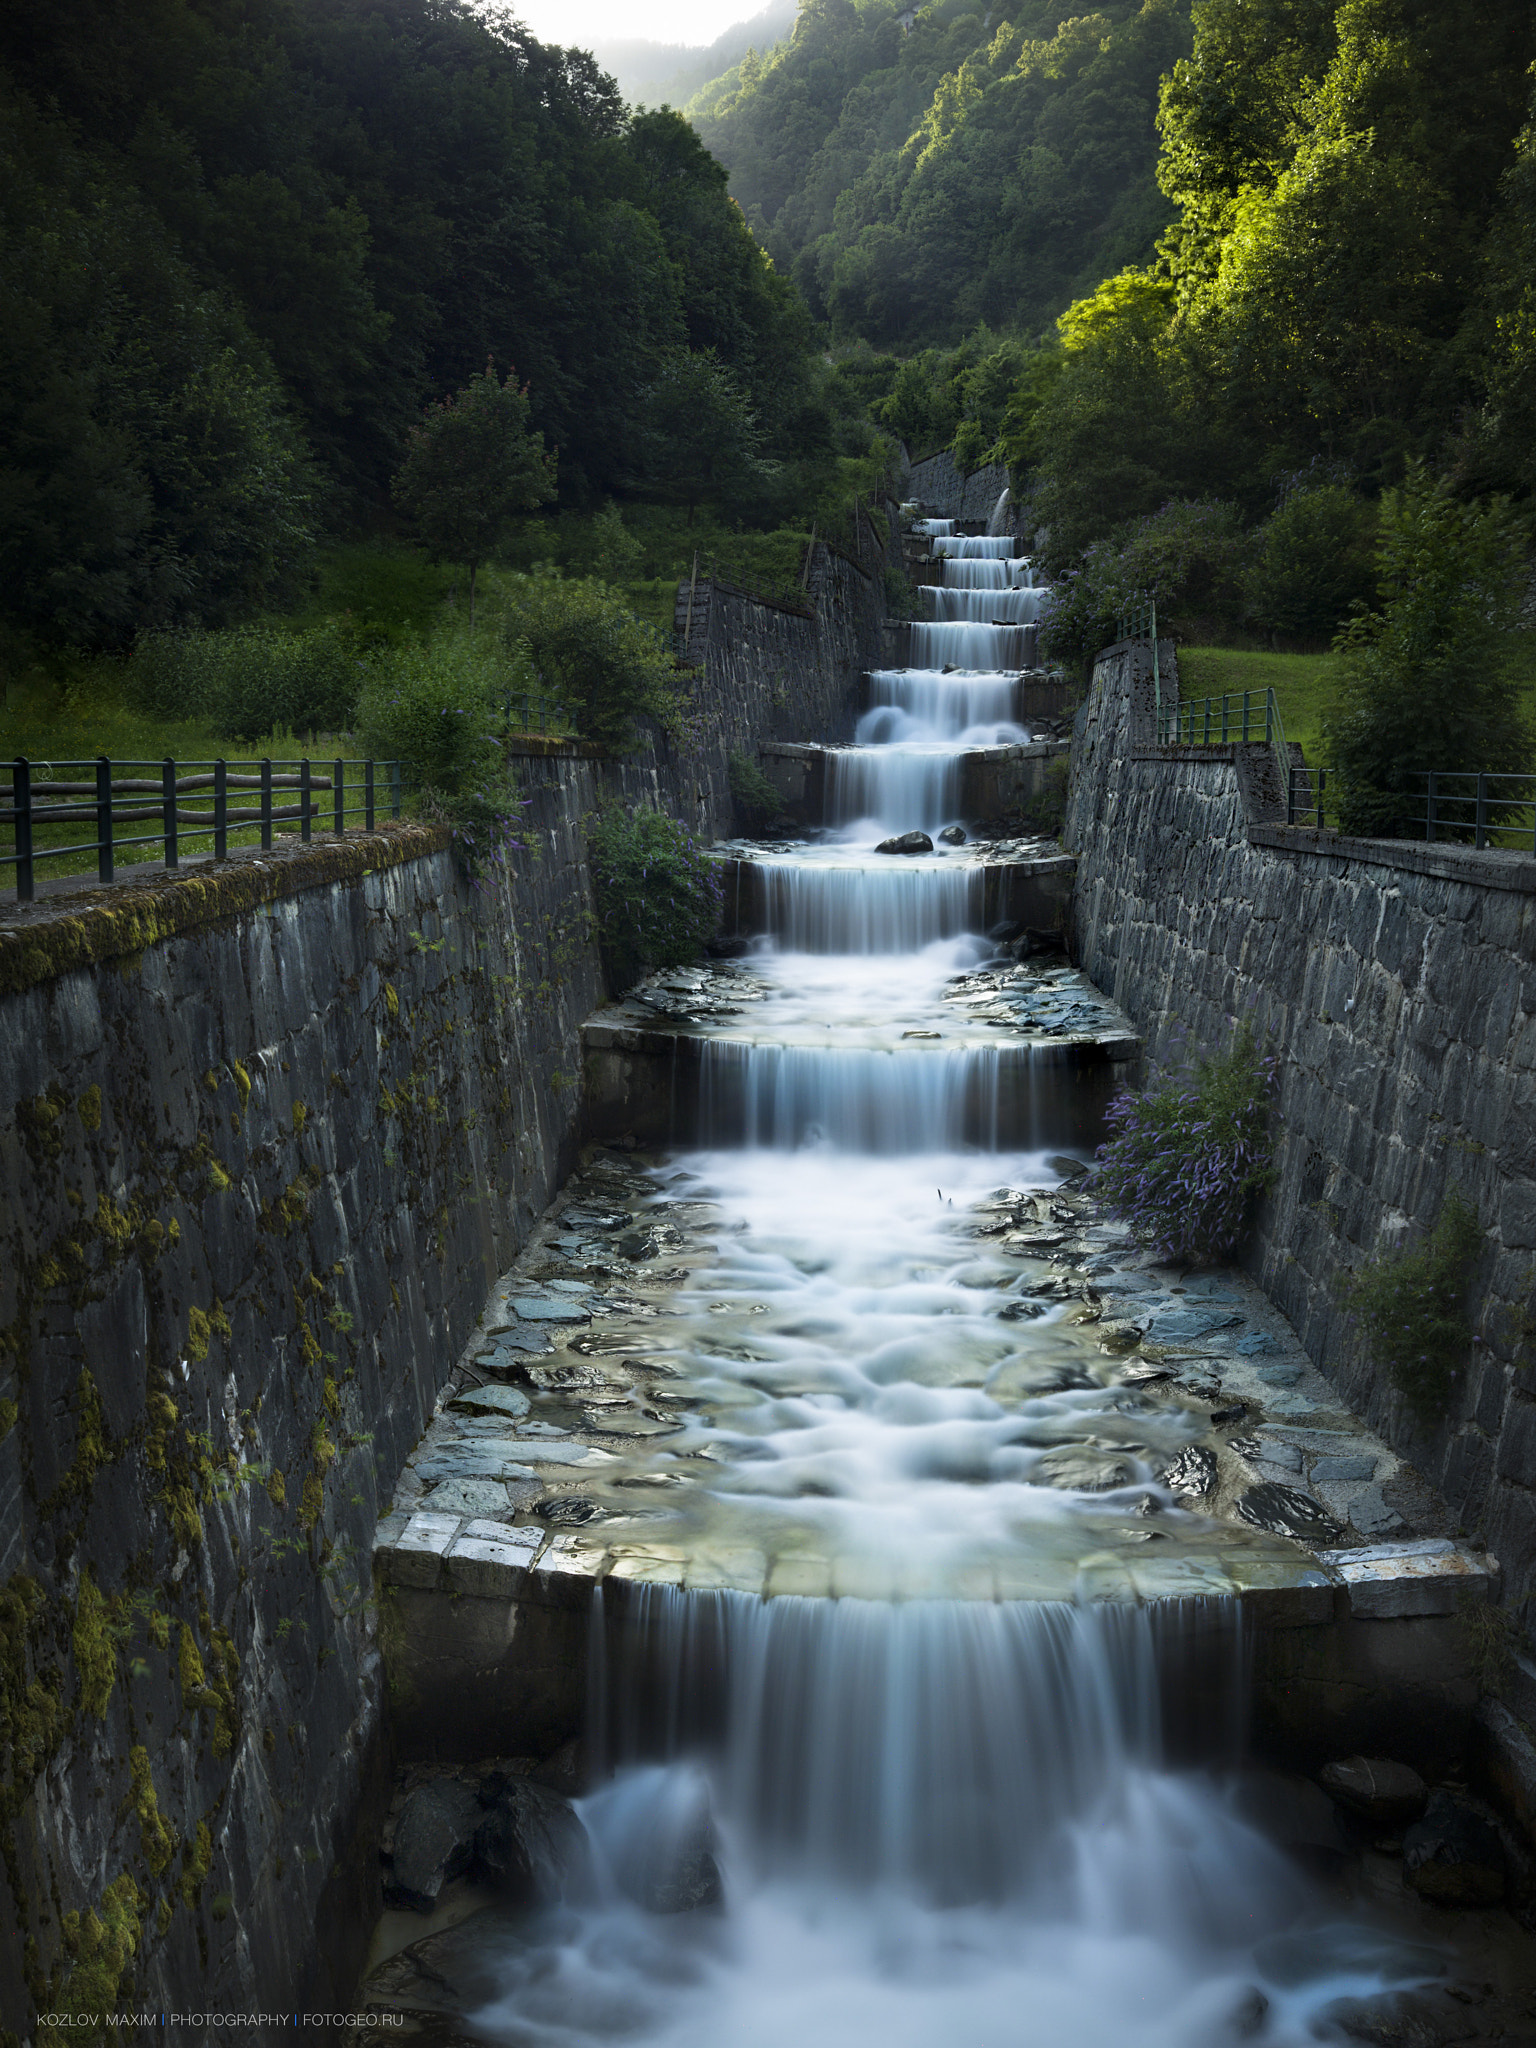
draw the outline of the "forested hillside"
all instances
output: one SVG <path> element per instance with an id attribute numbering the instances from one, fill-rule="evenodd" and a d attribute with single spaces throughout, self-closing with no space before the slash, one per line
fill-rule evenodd
<path id="1" fill-rule="evenodd" d="M 508 17 L 477 16 L 462 0 L 249 0 L 235 8 L 204 0 L 54 0 L 0 11 L 0 603 L 13 631 L 61 647 L 121 644 L 146 627 L 227 620 L 281 591 L 315 535 L 380 507 L 422 407 L 494 362 L 528 384 L 533 426 L 557 452 L 561 504 L 578 507 L 659 481 L 689 491 L 687 427 L 655 394 L 704 388 L 740 407 L 753 475 L 789 487 L 832 448 L 808 317 L 792 286 L 767 263 L 724 191 L 724 175 L 676 114 L 631 117 L 591 57 L 540 47 Z"/>
<path id="2" fill-rule="evenodd" d="M 972 0 L 944 0 L 902 17 L 894 0 L 804 0 L 793 37 L 764 62 L 750 58 L 689 103 L 689 119 L 730 172 L 731 189 L 777 261 L 792 274 L 838 337 L 905 349 L 957 339 L 979 321 L 1036 332 L 1108 271 L 1149 256 L 1173 209 L 1155 182 L 1158 81 L 1190 47 L 1188 0 L 1115 0 L 1073 19 L 1050 0 L 979 9 Z"/>

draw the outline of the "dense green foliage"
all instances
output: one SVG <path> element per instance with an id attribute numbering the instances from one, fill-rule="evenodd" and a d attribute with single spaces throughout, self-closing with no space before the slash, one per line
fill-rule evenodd
<path id="1" fill-rule="evenodd" d="M 1347 1279 L 1342 1290 L 1346 1304 L 1363 1329 L 1372 1357 L 1425 1419 L 1443 1412 L 1467 1359 L 1472 1339 L 1467 1314 L 1469 1272 L 1486 1238 L 1475 1210 L 1454 1189 L 1447 1197 L 1433 1228 L 1418 1245 L 1402 1246 L 1363 1263 Z"/>
<path id="2" fill-rule="evenodd" d="M 733 749 L 726 758 L 735 825 L 746 835 L 759 834 L 785 821 L 782 798 L 754 759 Z"/>
<path id="3" fill-rule="evenodd" d="M 619 991 L 653 968 L 690 963 L 698 958 L 717 925 L 722 891 L 717 866 L 680 822 L 652 810 L 628 811 L 612 803 L 589 820 L 588 859 L 597 910 L 599 937 L 610 982 Z"/>
<path id="4" fill-rule="evenodd" d="M 492 362 L 462 390 L 429 407 L 425 418 L 410 431 L 404 460 L 393 490 L 432 559 L 456 562 L 467 567 L 469 624 L 473 630 L 476 574 L 481 563 L 505 543 L 514 516 L 554 497 L 556 462 L 528 426 L 529 403 L 526 389 L 518 387 L 511 372 L 501 381 Z"/>
<path id="5" fill-rule="evenodd" d="M 125 696 L 134 709 L 168 722 L 205 718 L 221 738 L 253 741 L 278 729 L 301 735 L 344 730 L 352 722 L 366 668 L 356 636 L 332 620 L 305 631 L 285 631 L 266 626 L 140 635 L 125 674 Z"/>
<path id="6" fill-rule="evenodd" d="M 1114 1136 L 1098 1151 L 1093 1178 L 1096 1193 L 1162 1261 L 1197 1266 L 1231 1256 L 1247 1228 L 1252 1197 L 1274 1179 L 1270 1122 L 1276 1067 L 1274 1056 L 1261 1050 L 1250 1026 L 1243 1023 L 1222 1052 L 1196 1059 L 1190 1071 L 1171 1075 L 1149 1091 L 1117 1095 L 1106 1116 Z"/>
<path id="7" fill-rule="evenodd" d="M 248 0 L 233 10 L 218 0 L 61 0 L 0 13 L 0 616 L 34 644 L 122 645 L 141 627 L 228 623 L 291 592 L 315 532 L 383 499 L 424 408 L 496 361 L 527 382 L 531 431 L 560 452 L 561 492 L 576 507 L 642 480 L 655 462 L 653 390 L 700 359 L 723 366 L 753 417 L 762 461 L 781 460 L 785 504 L 821 478 L 838 451 L 804 306 L 751 237 L 717 165 L 677 114 L 630 115 L 590 57 L 543 48 L 502 12 L 476 12 L 466 0 Z"/>
<path id="8" fill-rule="evenodd" d="M 1459 501 L 1445 478 L 1434 480 L 1415 462 L 1402 488 L 1382 493 L 1378 555 L 1381 608 L 1357 613 L 1341 640 L 1341 695 L 1327 729 L 1330 758 L 1344 785 L 1343 829 L 1383 837 L 1412 832 L 1414 816 L 1424 817 L 1423 770 L 1519 773 L 1527 767 L 1532 745 L 1512 664 L 1514 624 L 1524 592 L 1524 536 L 1502 498 L 1482 504 Z"/>
<path id="9" fill-rule="evenodd" d="M 1334 497 L 1287 509 L 1298 481 L 1371 495 L 1400 479 L 1411 456 L 1431 456 L 1463 489 L 1536 481 L 1517 435 L 1533 370 L 1525 310 L 1536 287 L 1536 177 L 1530 133 L 1519 132 L 1536 38 L 1523 12 L 1395 0 L 1200 0 L 1192 55 L 1176 64 L 1161 93 L 1159 182 L 1180 213 L 1151 266 L 1118 273 L 1062 318 L 1056 372 L 1004 431 L 1008 457 L 1031 490 L 1057 566 L 1173 496 L 1220 496 L 1240 505 L 1248 522 L 1280 522 L 1272 541 L 1301 567 L 1340 540 L 1349 566 L 1303 620 L 1271 601 L 1273 631 L 1326 635 L 1359 588 L 1365 532 Z"/>
<path id="10" fill-rule="evenodd" d="M 634 745 L 637 717 L 644 715 L 679 734 L 683 710 L 669 641 L 636 617 L 613 590 L 596 581 L 570 581 L 549 577 L 512 578 L 501 632 L 504 650 L 537 694 L 554 699 L 569 710 L 576 732 L 618 753 Z M 509 690 L 520 686 L 509 676 Z"/>
<path id="11" fill-rule="evenodd" d="M 1107 270 L 1147 256 L 1170 211 L 1153 180 L 1158 79 L 1189 46 L 1188 8 L 1181 0 L 1110 0 L 1094 12 L 1067 21 L 1058 7 L 1029 0 L 987 14 L 971 0 L 936 0 L 902 31 L 897 0 L 803 0 L 793 35 L 764 61 L 752 54 L 690 103 L 688 112 L 710 148 L 730 169 L 732 191 L 769 249 L 840 335 L 886 345 L 954 341 L 980 321 L 1037 330 Z"/>

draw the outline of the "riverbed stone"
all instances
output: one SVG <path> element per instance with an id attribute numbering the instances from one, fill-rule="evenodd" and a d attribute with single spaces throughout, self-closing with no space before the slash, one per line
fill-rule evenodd
<path id="1" fill-rule="evenodd" d="M 474 1859 L 480 1876 L 520 1904 L 553 1906 L 575 1895 L 590 1882 L 590 1844 L 583 1824 L 568 1799 L 549 1787 L 524 1778 L 507 1776 L 486 1786 L 487 1806 L 473 1838 Z"/>
<path id="2" fill-rule="evenodd" d="M 1319 1774 L 1319 1783 L 1329 1795 L 1352 1812 L 1378 1824 L 1393 1826 L 1417 1820 L 1424 1814 L 1429 1792 L 1421 1776 L 1408 1765 L 1388 1759 L 1355 1756 L 1331 1762 Z"/>
<path id="3" fill-rule="evenodd" d="M 476 1786 L 458 1778 L 442 1776 L 416 1787 L 408 1796 L 395 1824 L 392 1865 L 384 1886 L 385 1903 L 425 1913 L 432 1912 L 444 1887 L 469 1869 L 483 1815 Z"/>
<path id="4" fill-rule="evenodd" d="M 1430 1794 L 1424 1816 L 1404 1834 L 1403 1860 L 1405 1881 L 1422 1896 L 1444 1907 L 1475 1908 L 1498 1904 L 1506 1889 L 1506 1863 L 1497 1825 L 1485 1809 L 1465 1796 L 1442 1787 Z"/>
<path id="5" fill-rule="evenodd" d="M 934 852 L 933 841 L 926 832 L 915 830 L 888 838 L 876 846 L 875 851 L 880 854 L 909 856 Z"/>

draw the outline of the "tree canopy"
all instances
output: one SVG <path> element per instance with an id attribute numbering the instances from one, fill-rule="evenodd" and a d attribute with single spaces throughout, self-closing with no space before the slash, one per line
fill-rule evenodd
<path id="1" fill-rule="evenodd" d="M 753 239 L 718 166 L 677 113 L 628 114 L 613 84 L 584 53 L 544 48 L 505 11 L 449 0 L 155 0 L 60 0 L 0 11 L 0 493 L 7 614 L 27 632 L 88 645 L 127 638 L 138 626 L 224 619 L 279 589 L 317 526 L 384 498 L 422 410 L 496 361 L 515 364 L 528 389 L 531 430 L 559 449 L 562 500 L 590 507 L 635 476 L 645 397 L 680 348 L 712 352 L 741 386 L 770 456 L 828 444 L 803 303 Z"/>

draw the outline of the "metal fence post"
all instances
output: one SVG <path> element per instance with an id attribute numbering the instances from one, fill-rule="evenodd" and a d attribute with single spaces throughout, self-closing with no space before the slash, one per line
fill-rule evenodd
<path id="1" fill-rule="evenodd" d="M 375 817 L 374 761 L 370 756 L 364 764 L 365 786 L 365 822 L 367 831 L 371 833 L 374 829 Z"/>
<path id="2" fill-rule="evenodd" d="M 1287 781 L 1287 812 L 1286 821 L 1288 826 L 1293 826 L 1296 821 L 1296 771 L 1294 766 L 1290 769 Z"/>
<path id="3" fill-rule="evenodd" d="M 1242 741 L 1246 744 L 1249 740 L 1250 710 L 1250 693 L 1246 690 L 1243 694 L 1242 711 Z"/>
<path id="4" fill-rule="evenodd" d="M 273 765 L 270 757 L 263 757 L 260 764 L 261 776 L 261 846 L 263 851 L 271 852 L 273 840 Z"/>
<path id="5" fill-rule="evenodd" d="M 303 757 L 300 763 L 300 819 L 301 841 L 306 844 L 310 841 L 311 831 L 311 773 L 309 757 Z"/>
<path id="6" fill-rule="evenodd" d="M 1437 780 L 1437 771 L 1427 771 L 1426 839 L 1433 842 L 1436 837 L 1437 814 L 1436 810 Z"/>
<path id="7" fill-rule="evenodd" d="M 33 831 L 30 763 L 24 758 L 14 759 L 12 799 L 14 814 L 13 819 L 16 860 L 16 888 L 18 901 L 32 901 L 34 896 Z"/>
<path id="8" fill-rule="evenodd" d="M 1317 779 L 1317 797 L 1316 814 L 1317 828 L 1319 832 L 1325 830 L 1325 816 L 1322 799 L 1326 789 L 1327 777 L 1327 770 L 1319 767 Z"/>
<path id="9" fill-rule="evenodd" d="M 344 760 L 338 757 L 333 764 L 333 798 L 334 830 L 337 835 L 343 835 L 345 831 L 344 770 Z"/>
<path id="10" fill-rule="evenodd" d="M 218 758 L 214 765 L 214 858 L 223 862 L 228 856 L 227 803 L 227 764 L 225 758 Z"/>
<path id="11" fill-rule="evenodd" d="M 1486 827 L 1486 775 L 1480 771 L 1477 776 L 1476 807 L 1476 831 L 1475 844 L 1478 849 L 1484 848 L 1487 842 Z"/>
<path id="12" fill-rule="evenodd" d="M 179 867 L 179 846 L 177 826 L 177 763 L 167 756 L 162 763 L 162 799 L 165 866 L 172 869 Z"/>
<path id="13" fill-rule="evenodd" d="M 391 817 L 398 818 L 400 814 L 401 800 L 401 765 L 398 759 L 390 762 Z"/>
<path id="14" fill-rule="evenodd" d="M 111 779 L 111 760 L 104 756 L 98 758 L 96 764 L 96 789 L 98 873 L 99 881 L 105 884 L 113 882 L 115 871 L 114 860 Z"/>

